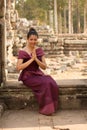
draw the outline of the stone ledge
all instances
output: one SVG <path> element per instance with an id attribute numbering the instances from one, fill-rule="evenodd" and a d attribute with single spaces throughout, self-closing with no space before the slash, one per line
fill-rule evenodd
<path id="1" fill-rule="evenodd" d="M 63 87 L 73 87 L 80 86 L 78 87 L 85 85 L 83 86 L 87 87 L 87 79 L 64 79 L 60 80 L 56 80 L 56 81 L 60 88 Z M 23 84 L 22 82 L 16 81 L 6 81 L 4 85 L 3 84 L 3 88 L 9 88 L 7 87 L 12 88 L 26 88 Z"/>
<path id="2" fill-rule="evenodd" d="M 57 80 L 56 82 L 58 83 L 59 87 L 59 108 L 62 109 L 87 109 L 87 80 L 85 79 L 73 79 L 69 80 Z M 28 88 L 21 83 L 16 81 L 8 81 L 10 82 L 6 82 L 4 86 L 1 88 L 0 89 L 0 100 L 2 100 L 4 102 L 8 109 L 19 109 L 27 107 L 31 108 L 33 105 L 33 108 L 37 108 L 37 106 L 38 106 L 31 89 Z"/>

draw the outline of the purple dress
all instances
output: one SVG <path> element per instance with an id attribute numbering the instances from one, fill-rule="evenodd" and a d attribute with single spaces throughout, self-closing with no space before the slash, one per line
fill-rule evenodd
<path id="1" fill-rule="evenodd" d="M 58 86 L 55 81 L 51 76 L 47 75 L 44 74 L 40 69 L 38 65 L 34 60 L 28 67 L 23 70 L 22 71 L 19 77 L 19 80 L 23 81 L 23 84 L 32 89 L 33 92 L 38 102 L 39 106 L 39 113 L 47 115 L 49 115 L 53 113 L 54 113 L 58 106 Z M 29 60 L 30 58 L 31 60 L 31 55 L 30 55 L 26 52 L 22 50 L 19 51 L 18 59 L 23 59 L 23 62 L 25 62 Z M 40 60 L 42 59 L 40 58 L 44 55 L 44 51 L 40 48 L 37 48 L 39 49 L 36 49 L 37 58 Z"/>

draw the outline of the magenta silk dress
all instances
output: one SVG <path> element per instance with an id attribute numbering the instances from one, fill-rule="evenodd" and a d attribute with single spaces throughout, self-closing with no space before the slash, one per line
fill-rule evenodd
<path id="1" fill-rule="evenodd" d="M 55 81 L 51 76 L 47 75 L 44 74 L 40 69 L 38 65 L 34 60 L 28 67 L 23 70 L 22 71 L 19 77 L 19 80 L 23 81 L 23 84 L 32 89 L 32 90 L 34 94 L 36 99 L 37 99 L 39 106 L 39 113 L 46 115 L 49 115 L 55 112 L 56 109 L 57 111 L 58 103 L 58 86 Z M 18 60 L 19 59 L 23 59 L 23 62 L 25 62 L 29 60 L 30 58 L 31 60 L 31 55 L 27 53 L 27 52 L 23 50 L 19 50 Z M 44 50 L 43 52 L 42 48 L 37 48 L 36 51 L 37 57 L 40 61 L 41 59 L 41 58 L 44 54 Z"/>

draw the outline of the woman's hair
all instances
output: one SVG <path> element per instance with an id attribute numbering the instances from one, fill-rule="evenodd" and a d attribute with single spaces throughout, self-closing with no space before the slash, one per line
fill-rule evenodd
<path id="1" fill-rule="evenodd" d="M 37 32 L 34 28 L 30 28 L 28 33 L 27 34 L 27 39 L 32 35 L 36 35 L 38 38 L 38 33 Z"/>

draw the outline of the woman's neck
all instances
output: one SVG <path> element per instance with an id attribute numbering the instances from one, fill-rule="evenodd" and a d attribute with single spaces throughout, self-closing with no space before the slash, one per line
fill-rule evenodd
<path id="1" fill-rule="evenodd" d="M 26 47 L 27 51 L 32 52 L 35 47 L 27 46 Z"/>

